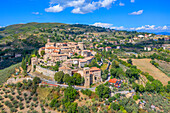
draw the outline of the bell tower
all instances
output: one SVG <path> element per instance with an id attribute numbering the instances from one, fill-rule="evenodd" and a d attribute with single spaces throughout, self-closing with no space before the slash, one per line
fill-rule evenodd
<path id="1" fill-rule="evenodd" d="M 88 68 L 84 68 L 83 71 L 84 75 L 83 73 L 85 82 L 84 85 L 87 89 L 88 88 L 90 87 L 90 80 L 91 82 L 90 77 L 90 68 L 86 67 Z"/>

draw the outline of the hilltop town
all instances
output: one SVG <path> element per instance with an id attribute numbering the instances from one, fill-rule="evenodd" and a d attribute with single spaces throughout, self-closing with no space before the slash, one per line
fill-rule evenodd
<path id="1" fill-rule="evenodd" d="M 159 112 L 169 113 L 170 83 L 170 63 L 170 36 L 166 35 L 158 35 L 151 33 L 131 31 L 123 31 L 106 28 L 77 24 L 72 25 L 57 23 L 28 23 L 9 26 L 0 29 L 0 36 L 2 37 L 0 40 L 0 57 L 1 55 L 0 64 L 2 66 L 0 72 L 0 112 L 5 113 L 14 112 L 21 113 L 57 113 L 55 112 L 64 113 L 123 113 L 152 113 Z"/>
<path id="2" fill-rule="evenodd" d="M 50 42 L 50 40 L 49 38 L 46 45 L 45 43 L 45 47 L 41 47 L 38 52 L 41 56 L 40 58 L 34 57 L 31 60 L 32 64 L 32 73 L 34 70 L 34 66 L 36 66 L 36 70 L 43 74 L 51 77 L 54 78 L 55 72 L 45 70 L 41 67 L 46 66 L 55 66 L 56 64 L 56 62 L 61 62 L 60 67 L 59 65 L 58 71 L 61 71 L 65 73 L 65 74 L 69 74 L 71 76 L 75 73 L 79 73 L 83 77 L 85 81 L 84 85 L 86 88 L 93 84 L 97 83 L 102 82 L 101 73 L 101 69 L 100 69 L 96 67 L 90 67 L 89 69 L 88 65 L 91 64 L 92 60 L 93 60 L 96 53 L 97 52 L 95 52 L 91 50 L 87 50 L 84 48 L 86 48 L 83 42 L 78 42 L 78 44 L 74 42 L 62 43 L 58 43 Z M 78 55 L 78 59 L 77 57 Z"/>

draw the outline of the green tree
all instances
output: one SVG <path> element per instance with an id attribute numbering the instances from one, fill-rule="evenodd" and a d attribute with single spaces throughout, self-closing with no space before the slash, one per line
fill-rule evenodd
<path id="1" fill-rule="evenodd" d="M 128 59 L 127 62 L 132 65 L 132 60 L 130 59 Z"/>
<path id="2" fill-rule="evenodd" d="M 33 84 L 39 84 L 41 81 L 42 80 L 38 77 L 34 77 L 33 82 Z"/>
<path id="3" fill-rule="evenodd" d="M 154 80 L 151 84 L 154 88 L 155 91 L 160 92 L 164 91 L 164 88 L 162 83 L 158 80 Z"/>
<path id="4" fill-rule="evenodd" d="M 119 68 L 119 62 L 114 60 L 112 63 L 112 68 Z"/>
<path id="5" fill-rule="evenodd" d="M 116 103 L 111 103 L 111 109 L 118 111 L 119 109 L 119 105 Z"/>
<path id="6" fill-rule="evenodd" d="M 43 50 L 40 52 L 42 57 L 43 56 L 45 55 L 45 51 Z"/>
<path id="7" fill-rule="evenodd" d="M 77 90 L 72 87 L 70 85 L 69 88 L 68 86 L 64 92 L 64 99 L 66 99 L 66 102 L 74 102 L 74 101 L 78 95 L 78 92 L 76 91 Z"/>
<path id="8" fill-rule="evenodd" d="M 165 88 L 166 92 L 169 93 L 170 91 L 170 84 L 168 84 Z"/>
<path id="9" fill-rule="evenodd" d="M 31 54 L 28 59 L 28 65 L 31 65 Z"/>
<path id="10" fill-rule="evenodd" d="M 58 71 L 60 72 L 55 73 L 54 80 L 55 78 L 55 82 L 56 81 L 59 83 L 63 83 L 63 79 L 64 75 L 63 71 Z"/>
<path id="11" fill-rule="evenodd" d="M 69 80 L 71 76 L 68 74 L 64 74 L 63 81 L 63 82 L 68 83 Z"/>
<path id="12" fill-rule="evenodd" d="M 126 70 L 126 75 L 130 78 L 134 78 L 138 79 L 140 75 L 139 76 L 139 71 L 138 70 L 134 68 L 131 68 Z"/>
<path id="13" fill-rule="evenodd" d="M 101 98 L 109 98 L 110 96 L 111 91 L 110 88 L 107 87 L 102 84 L 98 86 L 97 86 L 95 90 L 97 95 Z"/>
<path id="14" fill-rule="evenodd" d="M 29 59 L 28 55 L 26 55 L 25 60 L 25 62 L 28 62 L 28 57 Z"/>
<path id="15" fill-rule="evenodd" d="M 78 104 L 74 102 L 72 103 L 71 104 L 68 108 L 67 112 L 70 113 L 77 113 L 78 109 L 77 108 Z"/>
<path id="16" fill-rule="evenodd" d="M 83 81 L 81 80 L 83 79 L 79 73 L 74 73 L 73 78 L 75 80 L 75 84 L 78 85 L 82 84 Z"/>
<path id="17" fill-rule="evenodd" d="M 24 58 L 22 60 L 21 67 L 24 69 L 22 70 L 26 70 L 26 62 Z"/>
<path id="18" fill-rule="evenodd" d="M 139 92 L 142 92 L 140 93 L 144 92 L 145 89 L 143 85 L 139 85 Z"/>
<path id="19" fill-rule="evenodd" d="M 145 88 L 145 90 L 149 92 L 153 92 L 154 91 L 154 87 L 148 82 L 147 81 Z"/>

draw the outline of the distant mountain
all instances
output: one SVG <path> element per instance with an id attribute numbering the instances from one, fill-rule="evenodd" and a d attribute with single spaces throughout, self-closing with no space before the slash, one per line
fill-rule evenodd
<path id="1" fill-rule="evenodd" d="M 159 32 L 157 33 L 154 34 L 161 35 L 170 35 L 170 32 Z"/>

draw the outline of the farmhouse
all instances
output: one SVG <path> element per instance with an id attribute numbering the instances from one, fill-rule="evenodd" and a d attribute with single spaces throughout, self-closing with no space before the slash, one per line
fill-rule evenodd
<path id="1" fill-rule="evenodd" d="M 119 80 L 115 78 L 112 78 L 114 79 L 110 79 L 108 82 L 111 84 L 114 84 L 115 87 L 120 88 L 122 81 L 123 80 Z"/>

